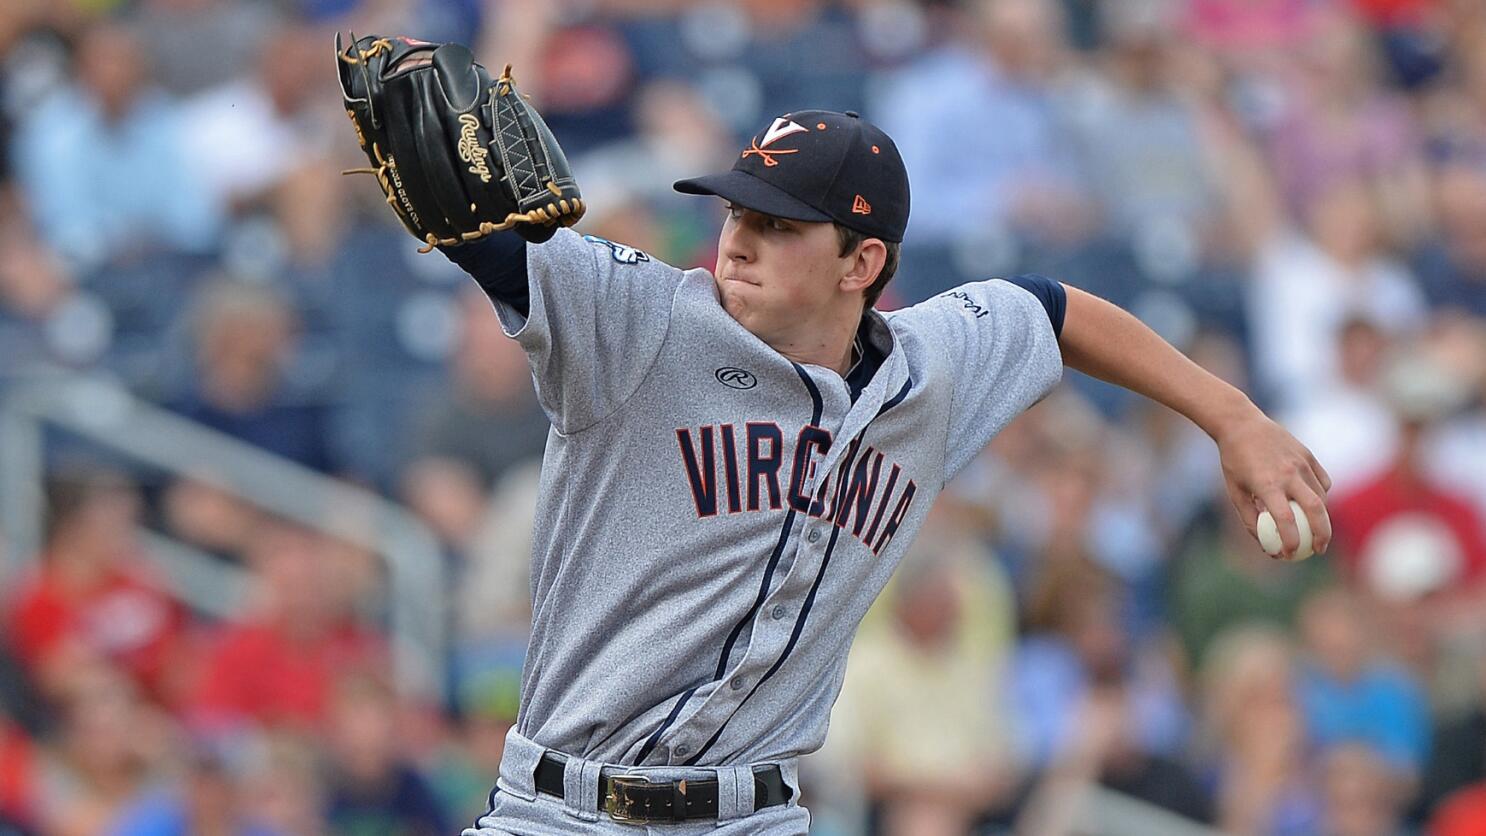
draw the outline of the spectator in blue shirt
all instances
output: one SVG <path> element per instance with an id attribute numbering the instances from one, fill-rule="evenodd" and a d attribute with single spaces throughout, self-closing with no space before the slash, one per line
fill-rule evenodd
<path id="1" fill-rule="evenodd" d="M 908 169 L 912 172 L 915 203 L 906 242 L 944 245 L 997 230 L 1053 239 L 1080 238 L 1088 217 L 1073 144 L 1059 99 L 1060 69 L 1066 48 L 1061 9 L 1049 0 L 1007 0 L 977 4 L 968 39 L 934 51 L 890 80 L 875 108 L 883 128 L 894 137 Z"/>
<path id="2" fill-rule="evenodd" d="M 1085 558 L 1061 556 L 1046 563 L 1025 615 L 1029 631 L 1018 643 L 1009 665 L 1006 684 L 1014 738 L 1022 761 L 1035 770 L 1045 769 L 1079 742 L 1079 709 L 1102 682 L 1119 684 L 1119 703 L 1131 746 L 1147 755 L 1172 755 L 1184 744 L 1189 719 L 1177 688 L 1174 674 L 1154 645 L 1140 644 L 1120 617 L 1123 590 L 1116 580 Z"/>
<path id="3" fill-rule="evenodd" d="M 1419 685 L 1397 663 L 1375 656 L 1360 604 L 1350 591 L 1333 587 L 1316 594 L 1303 605 L 1299 621 L 1306 658 L 1300 669 L 1296 687 L 1310 743 L 1323 748 L 1349 741 L 1365 742 L 1378 752 L 1401 778 L 1417 775 L 1428 749 L 1429 719 L 1427 699 Z"/>
<path id="4" fill-rule="evenodd" d="M 57 89 L 20 124 L 14 145 L 15 169 L 39 231 L 57 251 L 80 267 L 95 267 L 119 258 L 160 249 L 188 252 L 208 251 L 217 239 L 222 213 L 182 164 L 183 137 L 176 104 L 153 87 L 144 55 L 137 41 L 121 25 L 103 24 L 84 33 L 77 44 L 74 71 L 78 85 Z"/>

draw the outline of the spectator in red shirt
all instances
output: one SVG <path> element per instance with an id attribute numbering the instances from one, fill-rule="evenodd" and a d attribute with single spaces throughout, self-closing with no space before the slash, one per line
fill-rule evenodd
<path id="1" fill-rule="evenodd" d="M 173 685 L 168 678 L 184 646 L 185 612 L 142 561 L 135 535 L 141 506 L 135 487 L 119 474 L 96 469 L 64 474 L 51 482 L 48 499 L 50 511 L 43 552 L 36 570 L 20 582 L 3 618 L 4 632 L 16 657 L 44 694 L 52 698 L 66 690 L 66 679 L 92 661 L 106 661 L 119 667 L 154 697 L 172 702 Z"/>
<path id="2" fill-rule="evenodd" d="M 333 564 L 341 555 L 316 534 L 281 521 L 266 521 L 249 546 L 246 561 L 261 583 L 262 599 L 254 603 L 244 619 L 225 628 L 213 644 L 194 703 L 195 719 L 209 726 L 231 726 L 244 722 L 312 728 L 324 720 L 334 684 L 343 673 L 386 661 L 382 639 L 354 621 L 354 601 L 346 592 Z"/>
<path id="3" fill-rule="evenodd" d="M 1428 524 L 1448 534 L 1457 567 L 1453 575 L 1462 587 L 1471 587 L 1486 574 L 1486 525 L 1470 501 L 1437 484 L 1427 473 L 1424 464 L 1424 440 L 1431 424 L 1464 403 L 1469 391 L 1453 378 L 1450 371 L 1421 353 L 1394 361 L 1384 376 L 1384 390 L 1400 418 L 1399 450 L 1392 464 L 1351 493 L 1338 498 L 1330 510 L 1336 542 L 1340 544 L 1346 565 L 1366 579 L 1388 574 L 1384 568 L 1363 563 L 1385 558 L 1392 550 L 1369 548 L 1376 538 L 1390 536 L 1402 525 Z"/>

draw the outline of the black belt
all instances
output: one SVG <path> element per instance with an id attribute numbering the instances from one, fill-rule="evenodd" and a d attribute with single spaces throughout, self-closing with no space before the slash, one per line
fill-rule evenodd
<path id="1" fill-rule="evenodd" d="M 601 775 L 598 784 L 597 808 L 619 822 L 676 822 L 700 819 L 716 819 L 718 815 L 718 780 L 682 780 L 654 783 L 639 775 Z M 754 811 L 786 803 L 793 794 L 784 782 L 778 765 L 754 768 Z M 543 755 L 534 773 L 534 783 L 538 791 L 559 798 L 565 797 L 565 760 L 550 753 Z"/>

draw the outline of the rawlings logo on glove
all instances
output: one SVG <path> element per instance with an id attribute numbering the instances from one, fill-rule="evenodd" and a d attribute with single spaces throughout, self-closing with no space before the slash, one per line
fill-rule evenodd
<path id="1" fill-rule="evenodd" d="M 489 183 L 491 176 L 486 160 L 489 152 L 478 142 L 479 121 L 469 114 L 461 114 L 459 118 L 461 129 L 458 151 L 462 160 L 470 164 L 468 171 L 479 176 L 482 182 Z"/>
<path id="2" fill-rule="evenodd" d="M 345 173 L 374 173 L 387 201 L 409 231 L 425 243 L 424 252 L 438 245 L 454 245 L 510 228 L 533 243 L 548 240 L 559 227 L 577 223 L 585 208 L 565 156 L 540 116 L 514 88 L 509 67 L 495 80 L 462 44 L 437 45 L 404 37 L 362 37 L 344 48 L 338 34 L 336 41 L 337 67 L 346 109 L 371 166 Z"/>

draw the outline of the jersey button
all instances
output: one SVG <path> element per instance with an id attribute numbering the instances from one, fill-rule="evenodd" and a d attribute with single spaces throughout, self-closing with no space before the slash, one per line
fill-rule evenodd
<path id="1" fill-rule="evenodd" d="M 745 681 L 741 676 L 733 678 L 730 683 L 730 687 L 734 690 L 740 690 L 744 687 Z"/>
<path id="2" fill-rule="evenodd" d="M 817 529 L 811 531 L 807 536 L 808 542 L 815 543 L 819 541 L 821 537 L 820 531 Z"/>
<path id="3" fill-rule="evenodd" d="M 778 620 L 782 619 L 786 613 L 786 608 L 782 605 L 775 605 L 772 610 L 771 614 L 773 619 Z"/>
<path id="4" fill-rule="evenodd" d="M 676 747 L 675 751 L 678 756 L 684 757 L 690 754 L 690 747 L 685 745 L 680 746 Z"/>

